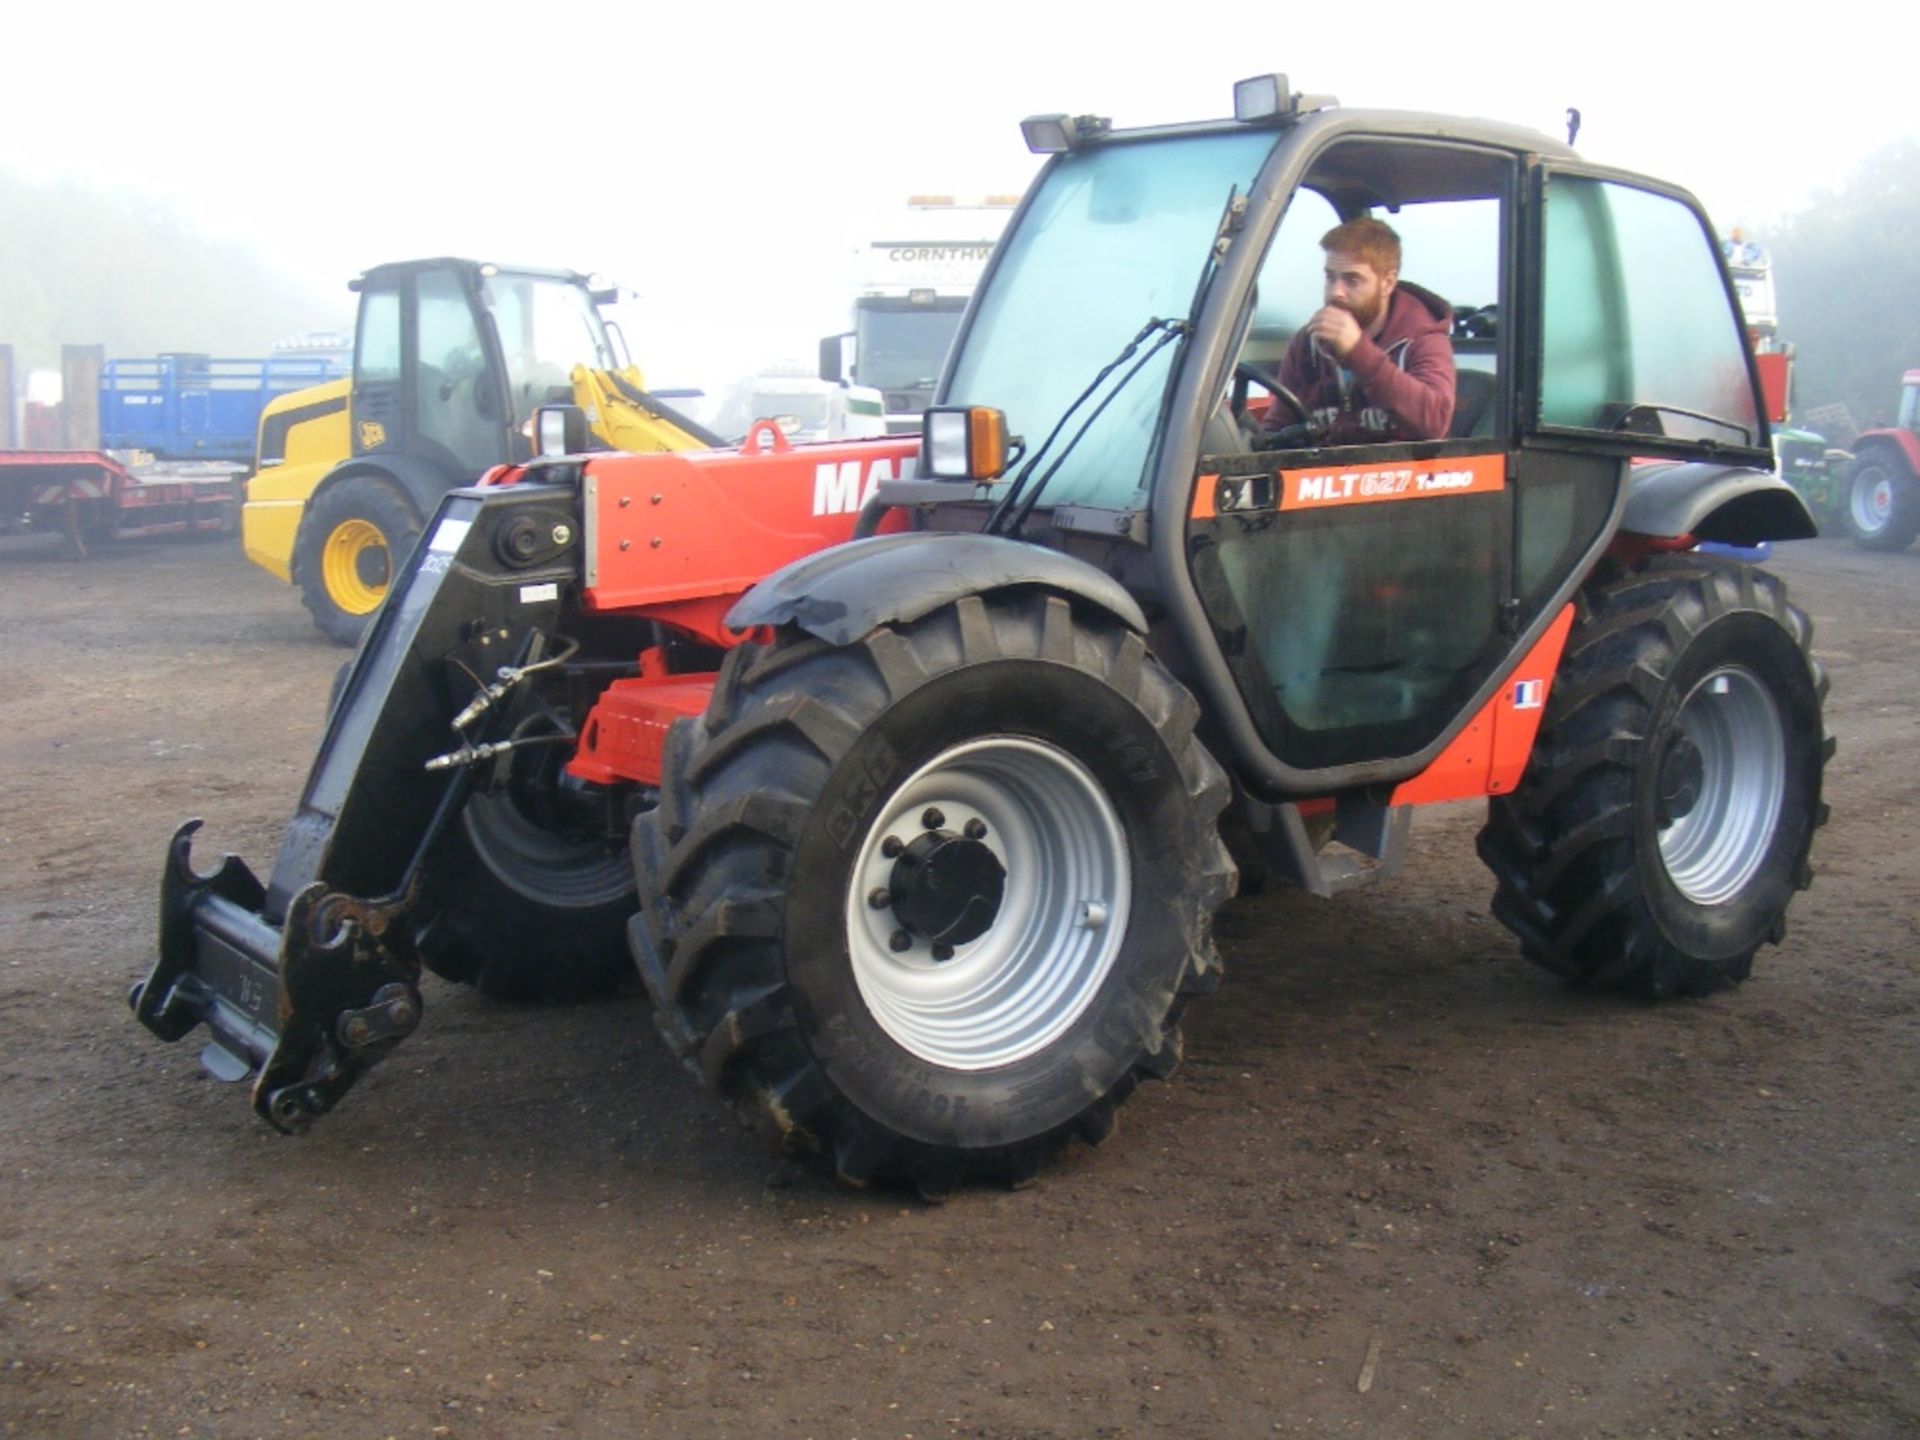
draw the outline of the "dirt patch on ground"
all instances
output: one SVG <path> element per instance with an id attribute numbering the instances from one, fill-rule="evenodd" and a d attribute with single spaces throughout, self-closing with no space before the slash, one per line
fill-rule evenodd
<path id="1" fill-rule="evenodd" d="M 226 847 L 266 868 L 295 803 L 338 661 L 287 589 L 244 563 L 229 541 L 125 544 L 73 565 L 35 541 L 0 542 L 0 936 L 0 1434 L 29 1436 L 511 1435 L 938 1436 L 1268 1435 L 1891 1436 L 1920 1432 L 1920 1152 L 1916 1151 L 1915 899 L 1920 890 L 1914 679 L 1920 667 L 1920 553 L 1872 557 L 1827 540 L 1788 547 L 1775 565 L 1816 620 L 1838 740 L 1815 888 L 1794 905 L 1788 938 L 1734 994 L 1652 1008 L 1572 993 L 1530 966 L 1486 910 L 1491 883 L 1472 853 L 1476 806 L 1422 816 L 1406 876 L 1328 904 L 1285 892 L 1236 901 L 1221 920 L 1226 987 L 1189 1014 L 1185 1067 L 1136 1096 L 1107 1147 L 1075 1150 L 1026 1191 L 969 1191 L 938 1207 L 847 1190 L 779 1167 L 664 1052 L 638 997 L 572 1009 L 513 1010 L 430 980 L 423 1029 L 303 1140 L 269 1133 L 236 1090 L 200 1077 L 191 1042 L 165 1047 L 132 1022 L 123 995 L 148 962 L 163 847 L 180 818 L 206 816 L 201 867 Z"/>

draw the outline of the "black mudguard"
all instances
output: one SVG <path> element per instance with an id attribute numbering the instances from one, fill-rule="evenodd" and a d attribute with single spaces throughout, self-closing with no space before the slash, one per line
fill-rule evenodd
<path id="1" fill-rule="evenodd" d="M 419 861 L 466 797 L 471 764 L 428 770 L 429 759 L 489 738 L 499 712 L 487 711 L 460 733 L 450 723 L 502 665 L 520 663 L 553 633 L 578 584 L 580 522 L 571 485 L 525 484 L 448 492 L 353 659 L 267 885 L 232 855 L 209 877 L 194 872 L 189 851 L 198 820 L 185 823 L 171 841 L 162 885 L 158 959 L 130 997 L 137 1018 L 162 1039 L 178 1040 L 204 1022 L 212 1035 L 202 1060 L 218 1078 L 237 1080 L 257 1072 L 253 1105 L 275 1128 L 294 1133 L 333 1106 L 355 1079 L 413 1029 L 421 1015 L 412 909 Z"/>
<path id="2" fill-rule="evenodd" d="M 1030 543 L 970 533 L 914 532 L 879 536 L 835 546 L 786 565 L 759 583 L 729 611 L 725 623 L 738 630 L 789 623 L 832 644 L 849 645 L 882 623 L 908 623 L 966 596 L 1016 586 L 1035 586 L 1095 604 L 1142 635 L 1149 627 L 1137 602 L 1116 579 L 1077 558 Z"/>
<path id="3" fill-rule="evenodd" d="M 1620 528 L 1631 533 L 1671 538 L 1690 535 L 1701 541 L 1752 546 L 1763 541 L 1813 538 L 1818 528 L 1802 497 L 1772 472 L 1705 462 L 1642 465 L 1631 472 L 1628 496 Z"/>

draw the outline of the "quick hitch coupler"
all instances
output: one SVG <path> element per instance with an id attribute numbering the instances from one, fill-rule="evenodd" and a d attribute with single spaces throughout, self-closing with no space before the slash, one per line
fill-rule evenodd
<path id="1" fill-rule="evenodd" d="M 263 912 L 266 890 L 243 862 L 230 854 L 210 877 L 193 871 L 190 842 L 201 821 L 182 824 L 170 843 L 160 905 L 160 954 L 147 978 L 133 987 L 128 999 L 138 1019 L 162 1039 L 175 1042 L 203 1023 L 211 1034 L 200 1058 L 207 1072 L 227 1082 L 256 1075 L 252 1100 L 256 1111 L 282 1133 L 297 1134 L 334 1106 L 355 1080 L 416 1028 L 423 1012 L 408 896 L 366 900 L 332 891 L 317 881 L 293 894 L 283 924 L 275 925 Z"/>

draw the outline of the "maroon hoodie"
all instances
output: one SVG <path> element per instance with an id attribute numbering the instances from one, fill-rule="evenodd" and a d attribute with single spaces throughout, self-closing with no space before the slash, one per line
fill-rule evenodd
<path id="1" fill-rule="evenodd" d="M 1330 429 L 1324 444 L 1354 444 L 1445 438 L 1455 405 L 1455 370 L 1449 334 L 1453 315 L 1446 301 L 1417 285 L 1403 281 L 1392 292 L 1384 325 L 1377 337 L 1363 336 L 1345 361 L 1345 385 L 1341 366 L 1330 353 L 1314 346 L 1305 327 L 1296 333 L 1282 362 L 1279 379 Z M 1285 405 L 1276 405 L 1269 417 L 1278 426 L 1296 421 Z"/>

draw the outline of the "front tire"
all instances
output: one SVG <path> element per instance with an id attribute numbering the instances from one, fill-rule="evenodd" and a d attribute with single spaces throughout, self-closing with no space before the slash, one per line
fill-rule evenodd
<path id="1" fill-rule="evenodd" d="M 1478 849 L 1498 881 L 1493 913 L 1520 938 L 1528 957 L 1579 985 L 1632 991 L 1651 998 L 1707 992 L 1745 979 L 1759 945 L 1783 939 L 1787 904 L 1812 880 L 1808 857 L 1814 831 L 1825 819 L 1821 773 L 1833 746 L 1822 725 L 1825 674 L 1810 653 L 1812 626 L 1775 576 L 1732 562 L 1691 553 L 1659 558 L 1587 586 L 1523 783 L 1511 795 L 1492 799 Z"/>
<path id="2" fill-rule="evenodd" d="M 1900 459 L 1882 450 L 1872 450 L 1858 458 L 1848 472 L 1840 508 L 1842 520 L 1858 547 L 1869 550 L 1896 551 L 1906 548 L 1920 532 L 1920 482 Z"/>
<path id="3" fill-rule="evenodd" d="M 304 515 L 296 541 L 293 576 L 316 626 L 335 644 L 352 647 L 358 640 L 391 587 L 392 578 L 417 541 L 424 524 L 410 500 L 397 486 L 376 475 L 353 475 L 323 489 Z"/>
<path id="4" fill-rule="evenodd" d="M 1173 1068 L 1185 1000 L 1218 980 L 1210 917 L 1232 891 L 1233 870 L 1215 829 L 1227 781 L 1192 733 L 1198 707 L 1120 623 L 1039 591 L 961 600 L 909 625 L 885 626 L 842 648 L 789 629 L 727 657 L 705 720 L 677 722 L 668 741 L 661 808 L 635 821 L 632 848 L 643 909 L 631 928 L 634 953 L 668 1042 L 747 1117 L 768 1120 L 789 1153 L 818 1155 L 847 1182 L 898 1181 L 935 1195 L 966 1178 L 1025 1179 L 1073 1135 L 1099 1142 L 1139 1078 Z"/>

